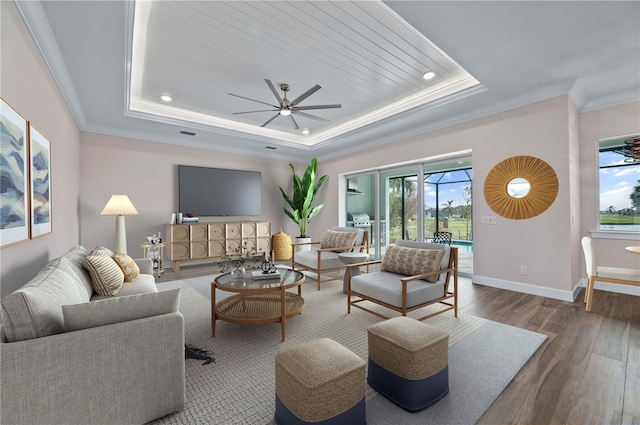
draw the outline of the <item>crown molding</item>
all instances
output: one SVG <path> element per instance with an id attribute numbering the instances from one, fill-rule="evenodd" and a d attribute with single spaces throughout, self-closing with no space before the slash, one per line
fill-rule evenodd
<path id="1" fill-rule="evenodd" d="M 75 121 L 77 126 L 81 129 L 86 126 L 87 121 L 73 82 L 60 50 L 40 2 L 36 1 L 28 1 L 16 0 L 15 3 L 31 35 L 51 74 Z"/>

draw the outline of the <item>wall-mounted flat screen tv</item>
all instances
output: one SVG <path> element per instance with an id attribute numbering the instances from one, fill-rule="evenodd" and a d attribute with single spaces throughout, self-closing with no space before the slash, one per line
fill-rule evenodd
<path id="1" fill-rule="evenodd" d="M 261 215 L 261 172 L 179 165 L 179 211 L 183 213 L 193 213 L 197 216 L 252 216 Z"/>

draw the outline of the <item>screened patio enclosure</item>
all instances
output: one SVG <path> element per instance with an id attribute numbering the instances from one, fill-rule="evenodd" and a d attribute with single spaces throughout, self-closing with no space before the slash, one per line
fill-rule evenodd
<path id="1" fill-rule="evenodd" d="M 394 243 L 397 239 L 431 241 L 435 232 L 450 232 L 452 236 L 452 245 L 457 246 L 459 253 L 459 272 L 470 275 L 473 271 L 472 170 L 469 161 L 461 165 L 459 160 L 455 163 L 441 164 L 420 164 L 385 170 L 380 170 L 360 175 L 347 177 L 346 212 L 346 222 L 348 226 L 362 227 L 370 231 L 371 257 L 378 259 L 383 257 L 387 246 Z"/>

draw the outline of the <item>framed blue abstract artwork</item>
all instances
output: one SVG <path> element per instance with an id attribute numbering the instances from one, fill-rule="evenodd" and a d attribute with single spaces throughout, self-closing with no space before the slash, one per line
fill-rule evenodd
<path id="1" fill-rule="evenodd" d="M 4 247 L 28 240 L 30 236 L 29 231 L 29 179 L 28 172 L 29 168 L 28 145 L 28 121 L 3 99 L 0 99 L 0 247 Z"/>
<path id="2" fill-rule="evenodd" d="M 30 198 L 31 202 L 31 239 L 48 234 L 52 232 L 51 198 L 51 146 L 49 140 L 36 128 L 30 124 L 29 136 L 30 140 L 30 178 L 31 182 L 30 189 L 31 194 Z"/>

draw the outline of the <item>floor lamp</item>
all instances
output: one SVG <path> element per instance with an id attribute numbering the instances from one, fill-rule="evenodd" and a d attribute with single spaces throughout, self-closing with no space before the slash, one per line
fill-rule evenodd
<path id="1" fill-rule="evenodd" d="M 124 215 L 138 215 L 137 211 L 129 199 L 127 195 L 112 195 L 108 202 L 101 213 L 101 215 L 116 215 L 115 253 L 116 252 L 127 254 L 127 248 L 125 224 L 125 219 Z"/>

